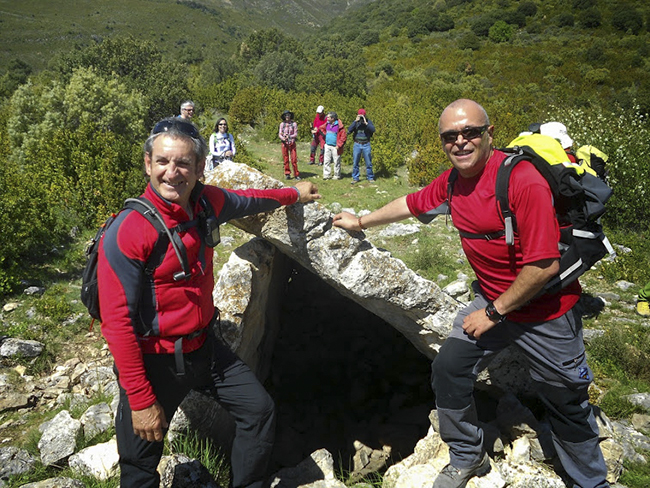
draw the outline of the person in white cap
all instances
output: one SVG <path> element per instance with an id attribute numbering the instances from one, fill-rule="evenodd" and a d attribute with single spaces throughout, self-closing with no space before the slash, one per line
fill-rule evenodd
<path id="1" fill-rule="evenodd" d="M 539 128 L 539 133 L 543 135 L 549 136 L 559 141 L 562 146 L 569 156 L 574 156 L 569 152 L 572 150 L 573 142 L 572 138 L 568 134 L 566 126 L 559 122 L 546 122 L 548 123 L 541 124 Z M 574 158 L 571 162 L 575 162 L 575 155 Z"/>
<path id="2" fill-rule="evenodd" d="M 323 165 L 324 155 L 324 139 L 318 129 L 321 126 L 326 123 L 326 116 L 324 112 L 324 106 L 319 105 L 316 110 L 316 115 L 312 124 L 311 131 L 313 136 L 311 141 L 310 158 L 309 164 L 312 165 L 317 164 L 315 163 L 317 150 L 320 146 L 319 165 Z"/>

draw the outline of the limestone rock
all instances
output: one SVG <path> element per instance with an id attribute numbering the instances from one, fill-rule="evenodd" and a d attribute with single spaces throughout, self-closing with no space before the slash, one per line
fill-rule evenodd
<path id="1" fill-rule="evenodd" d="M 84 430 L 84 437 L 87 439 L 91 439 L 97 435 L 110 429 L 113 424 L 113 419 L 111 407 L 105 403 L 101 403 L 89 407 L 80 419 Z"/>
<path id="2" fill-rule="evenodd" d="M 78 480 L 70 478 L 64 477 L 57 477 L 49 479 L 22 485 L 21 488 L 86 488 L 85 484 Z"/>
<path id="3" fill-rule="evenodd" d="M 293 468 L 285 468 L 281 470 L 272 477 L 271 488 L 294 488 L 299 487 L 308 488 L 345 488 L 344 484 L 336 479 L 334 472 L 334 466 L 332 454 L 323 448 L 311 454 L 311 456 L 303 461 Z"/>
<path id="4" fill-rule="evenodd" d="M 6 480 L 11 476 L 29 472 L 33 469 L 36 461 L 28 452 L 23 449 L 19 449 L 15 447 L 10 446 L 0 448 L 0 480 Z"/>
<path id="5" fill-rule="evenodd" d="M 12 338 L 6 338 L 0 346 L 0 356 L 5 357 L 24 357 L 31 358 L 39 356 L 43 349 L 44 345 L 37 341 Z"/>
<path id="6" fill-rule="evenodd" d="M 43 433 L 38 443 L 38 447 L 40 451 L 42 464 L 46 466 L 55 465 L 61 465 L 64 460 L 74 453 L 76 446 L 76 437 L 81 428 L 81 422 L 71 417 L 68 411 L 64 410 L 59 413 L 50 421 L 43 424 L 39 427 Z"/>
<path id="7" fill-rule="evenodd" d="M 421 277 L 411 270 L 400 260 L 391 257 L 389 253 L 378 250 L 360 233 L 352 234 L 332 226 L 332 214 L 321 204 L 315 202 L 307 204 L 296 204 L 269 213 L 252 216 L 232 222 L 236 226 L 252 234 L 265 238 L 285 254 L 319 276 L 344 295 L 385 320 L 398 330 L 424 354 L 432 359 L 450 330 L 453 317 L 458 305 L 455 301 L 443 293 L 436 284 Z M 280 182 L 244 165 L 225 161 L 206 177 L 206 183 L 234 189 L 251 188 L 278 188 L 283 186 Z"/>
<path id="8" fill-rule="evenodd" d="M 161 478 L 160 488 L 194 488 L 198 487 L 205 488 L 221 488 L 209 472 L 198 460 L 192 459 L 182 454 L 174 454 L 170 456 L 164 456 L 158 468 Z"/>
<path id="9" fill-rule="evenodd" d="M 118 474 L 119 466 L 119 458 L 116 439 L 114 438 L 107 442 L 102 444 L 97 444 L 84 449 L 70 457 L 68 462 L 73 471 L 80 473 L 86 476 L 90 476 L 102 481 L 106 480 Z"/>
<path id="10" fill-rule="evenodd" d="M 14 410 L 22 408 L 28 408 L 34 405 L 34 398 L 30 395 L 22 393 L 11 393 L 5 392 L 0 397 L 0 412 L 10 410 Z"/>

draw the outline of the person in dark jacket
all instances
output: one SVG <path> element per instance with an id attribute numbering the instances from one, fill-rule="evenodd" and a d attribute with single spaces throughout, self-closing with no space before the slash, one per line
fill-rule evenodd
<path id="1" fill-rule="evenodd" d="M 180 403 L 191 389 L 210 391 L 214 397 L 234 418 L 236 428 L 231 457 L 232 487 L 261 487 L 273 446 L 275 417 L 273 401 L 250 369 L 227 347 L 214 337 L 215 308 L 211 297 L 214 285 L 212 244 L 205 232 L 192 223 L 202 214 L 206 199 L 212 208 L 217 225 L 233 219 L 300 202 L 307 203 L 320 197 L 315 186 L 307 181 L 292 187 L 264 190 L 228 190 L 203 184 L 198 180 L 203 174 L 207 145 L 194 125 L 179 118 L 158 121 L 144 146 L 144 162 L 149 181 L 144 195 L 157 209 L 168 227 L 183 226 L 178 235 L 185 248 L 189 265 L 189 276 L 179 276 L 180 264 L 170 243 L 160 265 L 146 277 L 145 265 L 158 240 L 158 232 L 139 212 L 131 210 L 122 211 L 105 233 L 100 244 L 98 267 L 99 300 L 102 313 L 102 333 L 113 356 L 120 389 L 120 399 L 115 422 L 121 473 L 120 487 L 125 488 L 158 488 L 160 480 L 156 469 L 163 452 L 163 438 L 169 422 Z"/>
<path id="2" fill-rule="evenodd" d="M 353 134 L 354 145 L 353 146 L 353 159 L 352 184 L 358 183 L 360 178 L 359 164 L 362 156 L 365 160 L 367 181 L 372 183 L 375 180 L 373 171 L 370 140 L 375 132 L 374 124 L 367 118 L 365 109 L 359 109 L 358 114 L 356 118 L 347 130 L 348 134 Z"/>

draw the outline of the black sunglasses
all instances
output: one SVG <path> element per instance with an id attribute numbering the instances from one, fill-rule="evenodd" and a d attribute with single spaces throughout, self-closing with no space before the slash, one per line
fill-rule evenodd
<path id="1" fill-rule="evenodd" d="M 152 130 L 151 135 L 158 134 L 164 132 L 168 132 L 173 129 L 186 135 L 196 139 L 200 138 L 200 134 L 197 128 L 193 124 L 175 119 L 170 120 L 163 120 L 157 123 Z"/>
<path id="2" fill-rule="evenodd" d="M 457 142 L 458 135 L 462 135 L 464 140 L 470 140 L 475 139 L 481 137 L 485 132 L 488 129 L 489 125 L 486 125 L 478 127 L 467 127 L 459 131 L 448 131 L 440 133 L 440 137 L 444 144 L 451 144 Z"/>

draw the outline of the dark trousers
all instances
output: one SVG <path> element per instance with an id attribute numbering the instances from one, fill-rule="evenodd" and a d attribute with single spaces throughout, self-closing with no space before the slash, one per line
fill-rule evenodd
<path id="1" fill-rule="evenodd" d="M 261 487 L 269 462 L 275 434 L 275 414 L 273 401 L 247 365 L 222 343 L 211 338 L 198 350 L 184 355 L 186 375 L 176 375 L 174 354 L 145 355 L 144 359 L 148 377 L 169 422 L 183 399 L 191 389 L 199 389 L 205 393 L 209 393 L 234 417 L 236 427 L 231 456 L 232 487 Z M 120 387 L 120 401 L 115 421 L 121 472 L 120 488 L 159 488 L 160 479 L 156 470 L 163 452 L 163 442 L 148 442 L 133 433 L 130 405 L 125 391 Z"/>
<path id="2" fill-rule="evenodd" d="M 324 151 L 323 142 L 322 138 L 318 137 L 313 137 L 310 146 L 310 163 L 313 164 L 315 163 L 317 149 L 320 148 L 319 162 L 322 166 L 324 159 Z"/>
<path id="3" fill-rule="evenodd" d="M 555 448 L 563 467 L 576 484 L 583 488 L 600 488 L 610 486 L 606 481 L 607 469 L 599 446 L 598 429 L 593 413 L 588 403 L 588 387 L 592 379 L 592 373 L 587 364 L 583 340 L 581 317 L 573 310 L 549 322 L 528 323 L 502 322 L 476 340 L 462 330 L 463 319 L 469 314 L 486 306 L 487 300 L 478 293 L 475 300 L 458 314 L 454 322 L 452 332 L 441 348 L 432 365 L 432 385 L 435 390 L 441 437 L 449 446 L 451 464 L 462 469 L 479 463 L 484 451 L 482 430 L 479 425 L 472 394 L 477 375 L 497 353 L 510 344 L 514 344 L 526 357 L 529 363 L 531 377 L 535 381 L 538 394 L 548 410 Z"/>

